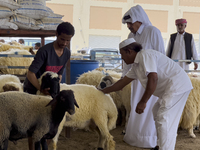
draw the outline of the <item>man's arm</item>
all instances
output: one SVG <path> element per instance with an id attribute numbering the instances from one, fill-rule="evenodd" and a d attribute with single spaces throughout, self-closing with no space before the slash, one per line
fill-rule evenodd
<path id="1" fill-rule="evenodd" d="M 39 82 L 35 74 L 35 73 L 32 72 L 28 70 L 27 77 L 28 79 L 36 89 L 40 91 L 40 86 Z M 51 89 L 49 88 L 45 88 L 47 89 L 43 89 L 41 92 L 45 94 L 46 95 L 50 95 L 48 91 Z"/>
<path id="2" fill-rule="evenodd" d="M 37 90 L 40 90 L 40 86 L 37 78 L 35 74 L 36 73 L 34 73 L 29 70 L 28 69 L 27 76 L 28 80 L 30 81 L 35 88 L 37 88 Z"/>
<path id="3" fill-rule="evenodd" d="M 148 77 L 148 80 L 146 88 L 144 93 L 139 103 L 138 103 L 135 111 L 137 111 L 135 112 L 139 114 L 143 113 L 146 106 L 146 104 L 148 101 L 150 97 L 151 97 L 155 90 L 157 85 L 157 79 L 158 81 L 157 73 L 151 72 L 153 73 L 149 73 L 147 77 Z"/>
<path id="4" fill-rule="evenodd" d="M 106 94 L 111 92 L 118 91 L 122 89 L 128 84 L 135 79 L 128 78 L 126 75 L 125 77 L 119 80 L 115 83 L 112 85 L 101 90 L 99 90 Z"/>
<path id="5" fill-rule="evenodd" d="M 60 79 L 59 82 L 60 83 L 61 83 L 62 77 L 62 75 L 58 75 Z"/>

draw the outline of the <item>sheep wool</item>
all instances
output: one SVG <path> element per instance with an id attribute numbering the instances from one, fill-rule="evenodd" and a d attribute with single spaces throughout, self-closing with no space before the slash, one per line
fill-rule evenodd
<path id="1" fill-rule="evenodd" d="M 196 120 L 200 113 L 200 103 L 199 99 L 200 95 L 199 96 L 200 86 L 200 77 L 198 76 L 195 77 L 191 75 L 189 75 L 191 81 L 193 86 L 193 88 L 190 93 L 189 95 L 185 106 L 179 123 L 179 127 L 184 128 L 182 129 L 187 129 L 189 134 L 192 138 L 194 138 L 196 137 L 194 133 L 193 132 L 193 126 L 196 122 Z"/>
<path id="2" fill-rule="evenodd" d="M 30 66 L 33 60 L 33 57 L 0 57 L 0 66 Z M 26 74 L 27 70 L 28 69 L 13 69 L 1 68 L 0 71 L 2 74 L 15 74 L 22 75 Z M 20 55 L 31 55 L 31 53 L 25 50 L 14 49 L 10 49 L 10 50 L 4 52 L 0 52 L 0 54 L 13 54 L 18 53 Z"/>

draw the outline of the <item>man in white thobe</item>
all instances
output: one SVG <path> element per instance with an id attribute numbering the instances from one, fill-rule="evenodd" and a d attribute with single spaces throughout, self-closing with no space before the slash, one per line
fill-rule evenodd
<path id="1" fill-rule="evenodd" d="M 198 57 L 194 41 L 192 34 L 185 32 L 185 29 L 187 25 L 187 23 L 186 19 L 177 19 L 175 22 L 175 24 L 177 28 L 177 33 L 171 34 L 167 49 L 166 55 L 172 59 L 175 60 L 184 60 L 189 59 L 189 60 L 193 59 L 194 60 L 198 60 Z M 189 70 L 189 64 L 191 63 L 185 62 L 176 62 L 185 70 Z M 198 68 L 198 64 L 196 61 L 194 64 L 194 68 L 195 70 Z"/>
<path id="2" fill-rule="evenodd" d="M 154 96 L 152 96 L 149 100 L 149 104 L 147 107 L 145 112 L 141 115 L 138 114 L 134 111 L 136 107 L 138 102 L 141 98 L 145 90 L 137 79 L 132 82 L 131 89 L 131 111 L 127 126 L 125 135 L 123 140 L 127 143 L 133 146 L 145 148 L 148 148 L 155 147 L 157 142 L 157 137 L 155 125 L 152 113 L 148 113 L 152 111 L 153 106 L 158 98 Z M 152 49 L 153 49 L 162 53 L 165 54 L 165 50 L 162 35 L 161 37 L 161 32 L 156 27 L 152 26 L 147 15 L 141 6 L 138 5 L 131 8 L 131 9 L 126 12 L 122 20 L 122 23 L 126 23 L 131 32 L 128 37 L 129 38 L 133 37 L 136 41 L 136 42 L 140 43 L 145 50 Z M 124 77 L 131 67 L 131 63 L 129 66 L 125 63 L 123 63 L 123 72 L 122 77 Z"/>
<path id="3" fill-rule="evenodd" d="M 136 113 L 140 114 L 140 118 L 142 115 L 151 104 L 149 100 L 153 94 L 159 98 L 154 105 L 152 111 L 147 113 L 153 113 L 154 118 L 156 127 L 158 140 L 157 141 L 157 146 L 150 150 L 174 150 L 175 147 L 177 131 L 180 118 L 187 100 L 189 94 L 192 88 L 193 88 L 190 80 L 188 76 L 182 68 L 175 62 L 163 54 L 154 50 L 143 50 L 141 45 L 131 38 L 120 43 L 119 47 L 122 59 L 128 64 L 133 64 L 131 68 L 124 78 L 121 79 L 112 85 L 100 91 L 104 93 L 108 93 L 120 90 L 132 81 L 138 79 L 141 83 L 145 90 L 135 109 Z"/>

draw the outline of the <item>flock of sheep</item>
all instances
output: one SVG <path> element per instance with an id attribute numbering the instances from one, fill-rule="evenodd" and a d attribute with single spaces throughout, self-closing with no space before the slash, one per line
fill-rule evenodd
<path id="1" fill-rule="evenodd" d="M 12 141 L 14 142 L 19 139 L 27 137 L 32 137 L 36 150 L 40 150 L 40 143 L 42 146 L 43 150 L 48 150 L 46 139 L 53 139 L 53 149 L 56 150 L 57 146 L 58 138 L 64 126 L 93 131 L 97 133 L 99 138 L 97 146 L 98 150 L 104 150 L 102 149 L 115 150 L 115 143 L 112 136 L 109 131 L 115 128 L 118 117 L 118 112 L 121 111 L 123 120 L 121 125 L 125 126 L 124 133 L 127 124 L 131 108 L 130 104 L 131 86 L 129 83 L 123 90 L 108 94 L 104 94 L 96 88 L 103 88 L 112 84 L 121 78 L 121 74 L 113 71 L 105 71 L 97 70 L 90 71 L 83 74 L 78 78 L 76 84 L 71 85 L 63 84 L 65 83 L 60 84 L 60 91 L 50 91 L 51 96 L 42 96 L 39 90 L 36 95 L 27 94 L 23 92 L 22 84 L 17 76 L 8 74 L 0 76 L 0 101 L 0 150 L 6 150 L 8 146 L 8 141 Z M 189 75 L 194 88 L 191 92 L 186 103 L 179 125 L 182 129 L 187 129 L 190 136 L 194 138 L 196 137 L 193 131 L 193 127 L 200 113 L 200 102 L 198 99 L 198 95 L 200 80 L 198 76 Z M 45 72 L 39 80 L 42 88 L 50 82 L 46 83 L 43 79 L 48 78 L 53 79 L 58 78 L 58 75 L 52 72 Z"/>

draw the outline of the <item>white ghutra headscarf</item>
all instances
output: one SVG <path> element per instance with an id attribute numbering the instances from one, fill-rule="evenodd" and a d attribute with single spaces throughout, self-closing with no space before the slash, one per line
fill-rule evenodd
<path id="1" fill-rule="evenodd" d="M 137 5 L 133 7 L 128 10 L 124 15 L 122 19 L 122 23 L 124 23 L 124 24 L 128 22 L 134 23 L 134 22 L 138 21 L 142 23 L 143 24 L 148 25 L 152 25 L 147 15 L 143 9 L 140 5 Z"/>

